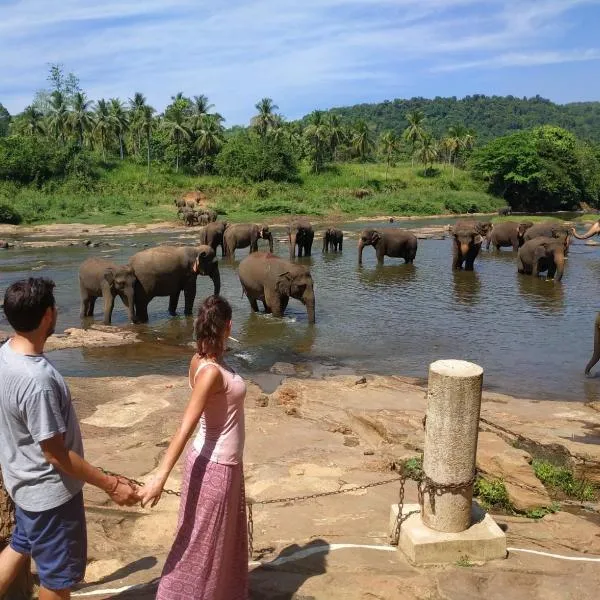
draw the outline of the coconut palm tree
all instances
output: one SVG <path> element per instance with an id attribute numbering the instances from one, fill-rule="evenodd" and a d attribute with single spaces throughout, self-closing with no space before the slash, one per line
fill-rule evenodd
<path id="1" fill-rule="evenodd" d="M 327 132 L 330 150 L 331 150 L 334 162 L 337 162 L 337 149 L 345 141 L 345 132 L 341 123 L 341 119 L 339 115 L 335 113 L 330 113 L 327 120 Z"/>
<path id="2" fill-rule="evenodd" d="M 106 149 L 114 130 L 113 121 L 111 116 L 109 103 L 104 98 L 97 101 L 95 112 L 95 116 L 93 129 L 93 133 L 98 137 L 102 151 L 103 160 L 106 160 Z"/>
<path id="3" fill-rule="evenodd" d="M 308 119 L 308 124 L 304 131 L 304 136 L 308 143 L 311 151 L 311 168 L 316 173 L 320 172 L 324 166 L 326 149 L 329 142 L 328 135 L 328 128 L 323 111 L 315 110 L 310 115 Z"/>
<path id="4" fill-rule="evenodd" d="M 169 132 L 169 136 L 176 146 L 176 172 L 178 172 L 179 167 L 180 147 L 180 143 L 184 140 L 191 138 L 191 131 L 187 128 L 184 103 L 180 101 L 175 101 L 166 112 L 161 125 Z"/>
<path id="5" fill-rule="evenodd" d="M 18 126 L 20 131 L 22 131 L 25 135 L 34 136 L 41 135 L 45 133 L 43 125 L 43 116 L 41 112 L 33 106 L 31 105 L 26 107 L 20 117 Z"/>
<path id="6" fill-rule="evenodd" d="M 152 132 L 155 126 L 155 121 L 153 116 L 156 111 L 153 107 L 146 104 L 140 109 L 140 133 L 146 135 L 147 147 L 147 173 L 149 178 L 150 173 L 151 151 L 151 138 Z"/>
<path id="7" fill-rule="evenodd" d="M 222 146 L 224 141 L 224 131 L 219 118 L 214 115 L 205 114 L 199 122 L 200 127 L 195 132 L 196 136 L 196 140 L 195 144 L 198 149 L 204 158 L 216 154 Z"/>
<path id="8" fill-rule="evenodd" d="M 352 147 L 359 157 L 361 162 L 364 164 L 363 173 L 363 180 L 366 180 L 366 159 L 374 147 L 371 130 L 367 122 L 363 120 L 360 120 L 355 124 L 352 139 Z"/>
<path id="9" fill-rule="evenodd" d="M 463 124 L 458 124 L 453 126 L 449 127 L 446 143 L 450 151 L 449 157 L 449 161 L 452 165 L 452 172 L 454 177 L 456 161 L 461 152 L 465 147 L 465 140 L 468 130 Z"/>
<path id="10" fill-rule="evenodd" d="M 417 157 L 421 163 L 425 166 L 425 175 L 429 175 L 433 164 L 436 160 L 438 156 L 438 150 L 436 142 L 431 135 L 425 135 L 420 142 L 417 152 Z"/>
<path id="11" fill-rule="evenodd" d="M 198 117 L 202 117 L 205 115 L 209 114 L 210 110 L 214 108 L 214 104 L 209 103 L 209 98 L 204 94 L 193 96 L 192 107 L 192 112 L 193 116 Z"/>
<path id="12" fill-rule="evenodd" d="M 421 142 L 425 135 L 424 125 L 425 119 L 424 113 L 419 110 L 415 110 L 407 113 L 406 118 L 408 125 L 404 132 L 404 138 L 411 146 L 413 158 L 413 166 L 414 164 L 414 154 L 416 146 Z"/>
<path id="13" fill-rule="evenodd" d="M 79 145 L 83 146 L 85 134 L 89 132 L 93 127 L 94 123 L 92 114 L 93 102 L 88 100 L 84 92 L 76 92 L 72 99 L 72 109 L 69 115 L 69 128 L 77 137 Z"/>
<path id="14" fill-rule="evenodd" d="M 258 112 L 251 120 L 251 125 L 257 132 L 260 137 L 265 137 L 269 130 L 274 124 L 276 121 L 276 116 L 274 111 L 279 108 L 273 101 L 271 98 L 262 98 L 255 106 Z"/>
<path id="15" fill-rule="evenodd" d="M 130 126 L 129 117 L 124 105 L 119 98 L 112 98 L 110 101 L 110 113 L 112 126 L 114 134 L 117 136 L 119 144 L 120 154 L 120 159 L 124 160 L 124 146 L 123 142 L 124 136 Z"/>
<path id="16" fill-rule="evenodd" d="M 386 159 L 386 181 L 388 178 L 388 172 L 394 157 L 398 149 L 398 137 L 395 132 L 390 130 L 383 133 L 380 139 L 380 143 L 381 149 Z"/>
<path id="17" fill-rule="evenodd" d="M 64 93 L 55 90 L 50 96 L 50 111 L 48 117 L 48 131 L 57 139 L 59 139 L 64 144 L 68 126 L 69 112 L 68 103 Z"/>
<path id="18" fill-rule="evenodd" d="M 140 92 L 136 92 L 133 97 L 129 99 L 129 103 L 131 118 L 131 127 L 133 135 L 133 146 L 134 154 L 137 155 L 140 150 L 141 146 L 143 112 L 146 103 L 146 97 Z"/>

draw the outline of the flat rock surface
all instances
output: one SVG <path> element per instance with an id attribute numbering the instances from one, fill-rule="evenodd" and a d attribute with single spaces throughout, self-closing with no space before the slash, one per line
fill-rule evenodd
<path id="1" fill-rule="evenodd" d="M 411 567 L 399 552 L 389 551 L 388 520 L 390 505 L 398 501 L 399 485 L 394 482 L 368 488 L 354 488 L 395 478 L 390 466 L 394 460 L 416 455 L 422 440 L 425 393 L 420 381 L 407 378 L 368 376 L 366 384 L 356 385 L 357 374 L 320 380 L 288 378 L 269 398 L 268 406 L 256 401 L 265 394 L 250 382 L 246 404 L 247 428 L 245 467 L 247 495 L 257 501 L 351 489 L 346 493 L 306 500 L 254 506 L 254 558 L 265 564 L 251 564 L 251 598 L 270 600 L 293 599 L 412 599 L 519 598 L 596 598 L 600 575 L 598 563 L 570 562 L 513 551 L 506 560 L 471 567 L 452 565 L 424 570 Z M 146 376 L 135 378 L 75 378 L 69 380 L 82 426 L 88 458 L 95 464 L 143 481 L 152 474 L 177 426 L 189 394 L 185 377 Z M 179 501 L 175 495 L 165 494 L 155 509 L 119 508 L 111 504 L 104 493 L 87 486 L 85 492 L 89 526 L 90 564 L 81 592 L 101 592 L 94 598 L 154 598 L 156 583 L 173 539 Z M 600 520 L 597 513 L 579 511 L 574 514 L 561 512 L 537 521 L 520 517 L 496 515 L 496 521 L 506 530 L 509 546 L 573 556 L 600 556 Z M 519 430 L 537 429 L 541 419 L 543 440 L 560 443 L 567 428 L 578 428 L 581 421 L 598 425 L 600 413 L 580 403 L 550 403 L 541 411 L 537 402 L 491 396 L 484 404 L 485 417 Z M 496 434 L 483 436 L 483 449 L 491 444 L 505 454 L 507 443 Z M 166 486 L 178 491 L 182 477 L 179 463 Z M 405 490 L 405 502 L 417 502 L 416 484 L 408 481 Z M 571 437 L 570 449 L 583 451 L 588 445 Z M 345 445 L 348 438 L 358 441 L 356 445 Z M 360 544 L 365 548 L 348 547 L 344 544 Z M 532 425 L 531 416 L 535 411 L 537 422 Z"/>

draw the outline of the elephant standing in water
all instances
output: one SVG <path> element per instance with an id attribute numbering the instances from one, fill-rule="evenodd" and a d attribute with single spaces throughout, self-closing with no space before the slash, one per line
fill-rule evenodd
<path id="1" fill-rule="evenodd" d="M 553 238 L 561 240 L 564 246 L 565 254 L 567 254 L 571 239 L 571 235 L 574 235 L 574 228 L 554 221 L 545 221 L 547 222 L 538 223 L 529 228 L 524 235 L 524 241 L 526 242 L 540 237 Z"/>
<path id="2" fill-rule="evenodd" d="M 588 375 L 593 367 L 595 366 L 600 359 L 600 312 L 598 312 L 594 324 L 594 342 L 593 355 L 588 363 L 585 368 L 585 374 Z"/>
<path id="3" fill-rule="evenodd" d="M 247 296 L 253 311 L 258 312 L 258 299 L 262 302 L 267 313 L 271 313 L 277 317 L 282 317 L 288 304 L 290 297 L 301 301 L 307 307 L 308 323 L 315 324 L 315 298 L 313 281 L 309 270 L 306 266 L 293 263 L 275 256 L 269 253 L 256 252 L 249 255 L 241 261 L 238 271 L 240 281 L 244 292 Z"/>
<path id="4" fill-rule="evenodd" d="M 508 221 L 494 224 L 492 229 L 488 233 L 486 237 L 487 241 L 487 249 L 492 245 L 498 250 L 503 247 L 512 247 L 513 251 L 517 251 L 524 244 L 524 236 L 528 229 L 534 226 L 532 222 L 519 223 L 514 221 Z"/>
<path id="5" fill-rule="evenodd" d="M 396 258 L 403 258 L 407 264 L 412 264 L 416 256 L 418 243 L 416 236 L 412 232 L 401 229 L 388 228 L 381 231 L 370 229 L 366 229 L 361 232 L 358 244 L 358 264 L 362 266 L 362 255 L 364 247 L 370 245 L 375 247 L 378 264 L 383 264 L 385 256 Z"/>
<path id="6" fill-rule="evenodd" d="M 236 224 L 227 228 L 224 235 L 225 254 L 230 258 L 235 258 L 235 250 L 250 247 L 250 253 L 258 251 L 258 240 L 263 239 L 267 240 L 269 244 L 269 252 L 273 253 L 273 237 L 267 225 L 260 226 L 255 224 Z"/>
<path id="7" fill-rule="evenodd" d="M 343 241 L 343 231 L 339 229 L 333 228 L 328 228 L 323 235 L 323 252 L 329 252 L 330 248 L 333 252 L 342 251 Z"/>
<path id="8" fill-rule="evenodd" d="M 560 282 L 564 273 L 565 257 L 565 250 L 563 242 L 558 239 L 547 237 L 541 237 L 527 241 L 519 250 L 517 260 L 518 273 L 530 274 L 535 276 L 547 270 L 549 279 L 553 278 L 555 282 Z"/>
<path id="9" fill-rule="evenodd" d="M 492 228 L 492 224 L 488 222 L 483 222 L 472 220 L 458 220 L 450 229 L 452 237 L 453 257 L 453 270 L 457 270 L 463 269 L 463 264 L 465 270 L 472 271 L 474 266 L 474 262 L 480 250 L 484 239 Z"/>
<path id="10" fill-rule="evenodd" d="M 200 232 L 199 241 L 201 245 L 207 245 L 213 248 L 216 253 L 218 247 L 221 246 L 221 255 L 225 257 L 224 233 L 228 227 L 228 223 L 224 221 L 212 222 L 204 226 Z"/>
<path id="11" fill-rule="evenodd" d="M 104 301 L 104 325 L 110 325 L 114 306 L 115 297 L 119 296 L 127 308 L 130 322 L 135 322 L 134 301 L 134 288 L 136 279 L 133 269 L 129 266 L 120 266 L 104 259 L 96 258 L 90 258 L 82 263 L 79 270 L 79 280 L 81 299 L 81 318 L 93 317 L 95 303 L 98 297 L 102 296 Z"/>
<path id="12" fill-rule="evenodd" d="M 290 260 L 296 257 L 296 245 L 298 248 L 298 257 L 307 256 L 311 256 L 312 245 L 314 238 L 314 231 L 310 222 L 305 219 L 298 219 L 291 222 L 287 229 L 288 237 L 288 241 L 290 245 Z"/>
<path id="13" fill-rule="evenodd" d="M 213 280 L 214 294 L 220 294 L 220 276 L 216 254 L 212 247 L 204 245 L 197 247 L 186 247 L 160 246 L 148 249 L 135 254 L 130 260 L 130 264 L 136 276 L 135 293 L 135 308 L 137 321 L 143 323 L 148 322 L 148 303 L 157 296 L 169 296 L 169 313 L 175 317 L 180 293 L 184 292 L 185 304 L 184 315 L 191 315 L 196 294 L 196 281 L 198 275 L 208 276 Z"/>

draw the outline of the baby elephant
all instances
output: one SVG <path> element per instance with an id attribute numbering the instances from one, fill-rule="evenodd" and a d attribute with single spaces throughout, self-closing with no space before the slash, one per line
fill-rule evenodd
<path id="1" fill-rule="evenodd" d="M 102 296 L 104 303 L 104 325 L 110 325 L 111 321 L 115 297 L 120 296 L 128 310 L 129 320 L 135 323 L 134 300 L 134 288 L 136 279 L 133 269 L 129 266 L 120 266 L 107 260 L 99 258 L 90 258 L 81 265 L 79 271 L 79 279 L 81 299 L 81 318 L 93 317 L 95 303 L 97 298 Z"/>
<path id="2" fill-rule="evenodd" d="M 565 261 L 565 248 L 562 240 L 548 237 L 540 237 L 525 242 L 518 252 L 517 264 L 519 273 L 530 274 L 537 277 L 539 273 L 547 272 L 548 279 L 554 278 L 554 282 L 560 282 L 563 276 Z"/>
<path id="3" fill-rule="evenodd" d="M 336 252 L 339 250 L 341 253 L 343 242 L 343 231 L 339 229 L 332 228 L 328 228 L 323 235 L 323 252 L 329 252 L 330 250 Z"/>

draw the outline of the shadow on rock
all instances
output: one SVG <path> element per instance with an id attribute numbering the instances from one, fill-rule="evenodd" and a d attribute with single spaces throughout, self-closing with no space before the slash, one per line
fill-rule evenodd
<path id="1" fill-rule="evenodd" d="M 314 596 L 307 596 L 296 594 L 306 581 L 312 577 L 326 573 L 326 556 L 331 548 L 324 539 L 315 539 L 302 546 L 294 544 L 287 547 L 272 561 L 263 563 L 249 574 L 250 600 L 313 600 Z"/>

